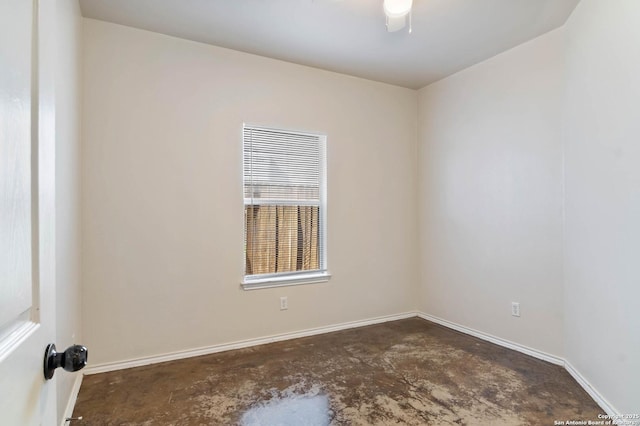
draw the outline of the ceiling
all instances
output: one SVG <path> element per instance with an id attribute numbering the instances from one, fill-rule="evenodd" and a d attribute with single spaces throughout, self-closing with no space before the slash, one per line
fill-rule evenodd
<path id="1" fill-rule="evenodd" d="M 386 31 L 382 0 L 80 0 L 83 16 L 305 65 L 415 89 L 420 88 L 562 25 L 580 0 L 413 0 L 413 33 L 403 30 L 391 34 Z"/>

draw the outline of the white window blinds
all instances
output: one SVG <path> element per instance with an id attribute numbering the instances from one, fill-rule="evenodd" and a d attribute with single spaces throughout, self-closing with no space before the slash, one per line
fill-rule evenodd
<path id="1" fill-rule="evenodd" d="M 320 205 L 321 165 L 321 148 L 320 144 L 322 136 L 318 135 L 294 133 L 285 131 L 244 126 L 244 195 L 246 204 L 293 204 Z"/>

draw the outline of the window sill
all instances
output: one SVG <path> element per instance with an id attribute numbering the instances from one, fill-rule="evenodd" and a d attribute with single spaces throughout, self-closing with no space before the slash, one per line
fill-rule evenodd
<path id="1" fill-rule="evenodd" d="M 315 273 L 299 274 L 291 276 L 275 276 L 263 278 L 249 279 L 244 279 L 241 283 L 242 290 L 255 290 L 259 289 L 279 287 L 310 284 L 317 283 L 328 282 L 331 277 L 330 272 L 313 272 Z"/>

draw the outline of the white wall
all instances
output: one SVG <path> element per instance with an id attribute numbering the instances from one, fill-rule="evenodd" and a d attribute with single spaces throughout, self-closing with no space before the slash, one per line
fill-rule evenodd
<path id="1" fill-rule="evenodd" d="M 560 101 L 562 90 L 562 30 L 556 30 L 422 89 L 419 93 L 419 163 L 421 310 L 428 314 L 555 355 L 563 354 L 562 225 L 562 174 Z M 511 301 L 520 302 L 521 318 L 511 317 Z"/>
<path id="2" fill-rule="evenodd" d="M 582 0 L 566 24 L 567 38 L 565 125 L 565 180 L 566 184 L 565 239 L 565 263 L 566 285 L 564 308 L 565 312 L 566 356 L 570 363 L 604 395 L 619 413 L 640 413 L 640 274 L 640 2 L 633 0 L 606 2 L 595 0 Z"/>
<path id="3" fill-rule="evenodd" d="M 83 343 L 81 334 L 80 277 L 80 183 L 79 172 L 81 109 L 80 101 L 81 69 L 81 17 L 77 0 L 57 0 L 56 4 L 55 101 L 56 118 L 55 122 L 56 132 L 56 308 L 57 315 L 56 328 L 56 345 L 60 351 L 75 343 Z M 55 375 L 57 390 L 57 411 L 60 422 L 70 397 L 77 375 L 64 372 Z"/>
<path id="4" fill-rule="evenodd" d="M 82 217 L 84 337 L 90 349 L 93 365 L 159 354 L 414 310 L 417 278 L 416 125 L 417 93 L 409 90 L 98 21 L 84 19 L 84 96 Z M 333 277 L 328 283 L 242 292 L 239 286 L 243 271 L 242 128 L 243 123 L 325 132 L 328 136 L 328 263 Z M 279 296 L 289 297 L 289 311 L 279 311 Z"/>

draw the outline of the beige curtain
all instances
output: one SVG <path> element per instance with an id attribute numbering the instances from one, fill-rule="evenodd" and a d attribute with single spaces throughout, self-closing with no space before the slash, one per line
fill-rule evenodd
<path id="1" fill-rule="evenodd" d="M 320 209 L 316 206 L 260 206 L 246 206 L 246 271 L 247 275 L 319 269 L 318 222 Z"/>

